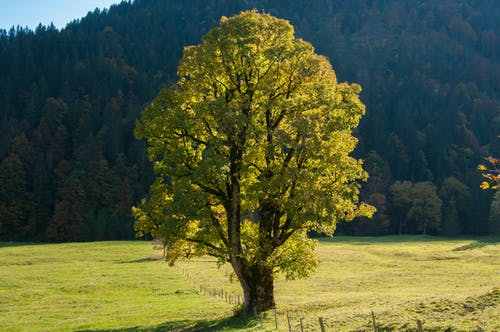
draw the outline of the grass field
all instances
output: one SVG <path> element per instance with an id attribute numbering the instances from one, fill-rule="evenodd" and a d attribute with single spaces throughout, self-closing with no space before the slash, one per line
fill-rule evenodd
<path id="1" fill-rule="evenodd" d="M 262 321 L 231 318 L 236 307 L 217 297 L 200 294 L 199 287 L 221 289 L 229 293 L 240 294 L 238 283 L 230 282 L 230 267 L 223 266 L 219 269 L 211 259 L 201 259 L 181 263 L 175 268 L 158 259 L 162 252 L 154 250 L 149 242 L 99 242 L 41 245 L 0 243 L 0 331 L 195 331 L 202 330 L 220 331 L 243 330 L 248 331 L 275 330 L 274 312 L 267 312 Z M 321 262 L 319 269 L 310 279 L 289 281 L 280 278 L 275 282 L 279 330 L 288 331 L 287 314 L 295 331 L 300 331 L 299 324 L 301 317 L 305 331 L 319 331 L 318 317 L 323 317 L 327 331 L 372 331 L 371 310 L 375 314 L 377 325 L 383 330 L 416 331 L 416 319 L 422 320 L 425 331 L 473 331 L 480 327 L 485 331 L 500 331 L 500 239 L 482 238 L 451 240 L 427 237 L 399 237 L 365 238 L 336 237 L 321 240 L 318 252 Z"/>

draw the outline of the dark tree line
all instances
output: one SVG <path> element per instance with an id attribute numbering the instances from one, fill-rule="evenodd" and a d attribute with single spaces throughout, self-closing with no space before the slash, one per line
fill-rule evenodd
<path id="1" fill-rule="evenodd" d="M 255 8 L 292 21 L 298 35 L 314 44 L 318 53 L 329 56 L 340 81 L 359 82 L 363 87 L 362 99 L 368 110 L 357 135 L 361 139 L 356 155 L 365 159 L 365 165 L 371 176 L 363 191 L 363 198 L 379 208 L 374 219 L 339 225 L 339 231 L 348 234 L 426 233 L 455 235 L 464 233 L 483 234 L 497 230 L 498 211 L 491 209 L 492 193 L 479 190 L 481 175 L 475 168 L 484 155 L 500 155 L 500 103 L 500 28 L 498 21 L 500 6 L 496 0 L 447 0 L 438 2 L 430 0 L 310 0 L 306 1 L 218 0 L 141 0 L 113 6 L 110 10 L 92 12 L 60 31 L 51 26 L 39 26 L 34 32 L 18 27 L 0 33 L 0 238 L 11 240 L 69 241 L 132 238 L 134 233 L 130 207 L 145 195 L 152 178 L 144 143 L 133 139 L 133 128 L 140 113 L 161 87 L 167 86 L 176 79 L 176 69 L 184 46 L 199 43 L 201 36 L 218 23 L 221 16 L 230 16 L 245 9 Z"/>

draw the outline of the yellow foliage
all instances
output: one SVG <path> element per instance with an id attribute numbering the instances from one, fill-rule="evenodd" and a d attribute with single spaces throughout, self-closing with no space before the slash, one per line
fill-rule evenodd
<path id="1" fill-rule="evenodd" d="M 482 176 L 488 180 L 481 183 L 480 188 L 484 190 L 489 189 L 497 190 L 499 188 L 500 178 L 500 170 L 498 167 L 500 164 L 500 159 L 490 156 L 489 156 L 484 159 L 489 163 L 489 167 L 482 164 L 478 165 L 477 169 L 482 172 Z"/>
<path id="2" fill-rule="evenodd" d="M 312 45 L 294 36 L 293 26 L 287 21 L 253 11 L 247 11 L 230 18 L 222 18 L 220 25 L 206 34 L 199 45 L 186 47 L 178 69 L 179 81 L 169 89 L 163 90 L 142 114 L 135 131 L 137 136 L 148 141 L 148 158 L 153 162 L 157 180 L 151 188 L 151 197 L 135 210 L 136 230 L 162 239 L 167 249 L 167 258 L 172 261 L 179 258 L 206 253 L 226 261 L 241 259 L 249 264 L 269 264 L 290 278 L 306 276 L 317 264 L 313 251 L 316 243 L 307 239 L 308 229 L 332 234 L 338 220 L 350 220 L 360 216 L 371 216 L 376 209 L 358 200 L 360 183 L 369 177 L 362 167 L 362 162 L 350 156 L 358 140 L 351 134 L 365 112 L 365 107 L 358 96 L 362 88 L 356 84 L 339 83 L 328 59 L 315 53 Z"/>

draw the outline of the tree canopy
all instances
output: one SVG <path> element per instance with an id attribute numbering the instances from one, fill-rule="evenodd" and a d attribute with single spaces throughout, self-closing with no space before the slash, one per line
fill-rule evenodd
<path id="1" fill-rule="evenodd" d="M 315 242 L 307 238 L 307 230 L 332 235 L 337 221 L 372 215 L 373 207 L 358 201 L 359 181 L 368 178 L 361 161 L 349 156 L 358 140 L 351 134 L 366 109 L 359 99 L 360 85 L 339 83 L 327 58 L 316 54 L 311 44 L 295 37 L 292 25 L 287 21 L 253 11 L 247 11 L 230 18 L 222 18 L 219 26 L 208 32 L 199 45 L 186 47 L 178 69 L 179 82 L 162 92 L 144 111 L 136 127 L 136 136 L 147 140 L 149 158 L 153 163 L 156 180 L 151 187 L 151 195 L 134 213 L 137 219 L 136 230 L 149 233 L 164 240 L 168 260 L 172 263 L 180 258 L 206 254 L 217 257 L 221 263 L 230 262 L 244 290 L 245 298 L 244 311 L 254 308 L 263 310 L 274 306 L 272 283 L 273 273 L 282 272 L 288 277 L 307 276 L 317 263 L 313 252 Z"/>

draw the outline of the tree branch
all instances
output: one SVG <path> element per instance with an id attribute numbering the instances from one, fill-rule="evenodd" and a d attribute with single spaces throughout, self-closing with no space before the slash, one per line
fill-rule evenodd
<path id="1" fill-rule="evenodd" d="M 261 173 L 263 173 L 263 171 L 259 166 L 252 162 L 248 162 L 249 165 L 254 167 L 255 168 Z"/>
<path id="2" fill-rule="evenodd" d="M 210 218 L 212 223 L 216 229 L 219 236 L 221 240 L 227 248 L 228 246 L 229 248 L 229 244 L 228 240 L 224 234 L 223 228 L 217 217 L 215 215 L 210 206 L 206 206 L 209 210 Z"/>
<path id="3" fill-rule="evenodd" d="M 157 219 L 150 213 L 146 210 L 142 209 L 140 210 L 153 222 L 154 226 L 155 227 L 151 229 L 158 230 L 160 227 L 160 222 L 157 222 Z"/>
<path id="4" fill-rule="evenodd" d="M 209 144 L 207 142 L 196 137 L 191 134 L 187 133 L 187 132 L 185 129 L 183 135 L 182 133 L 182 138 L 186 137 L 189 138 L 198 143 L 201 144 L 205 145 L 205 146 Z"/>
<path id="5" fill-rule="evenodd" d="M 199 187 L 206 193 L 211 194 L 217 197 L 224 203 L 227 199 L 226 193 L 224 193 L 224 191 L 217 188 L 212 188 L 208 186 L 197 181 L 193 181 L 193 184 L 197 185 Z"/>
<path id="6" fill-rule="evenodd" d="M 287 113 L 287 111 L 286 109 L 282 109 L 280 113 L 277 118 L 271 126 L 271 127 L 274 131 L 278 126 L 284 117 Z"/>
<path id="7" fill-rule="evenodd" d="M 219 253 L 220 256 L 215 256 L 218 257 L 224 257 L 224 259 L 227 255 L 225 253 L 223 248 L 218 247 L 215 245 L 204 240 L 192 238 L 186 238 L 186 242 L 187 241 L 200 244 L 206 246 L 206 247 L 214 250 Z"/>

